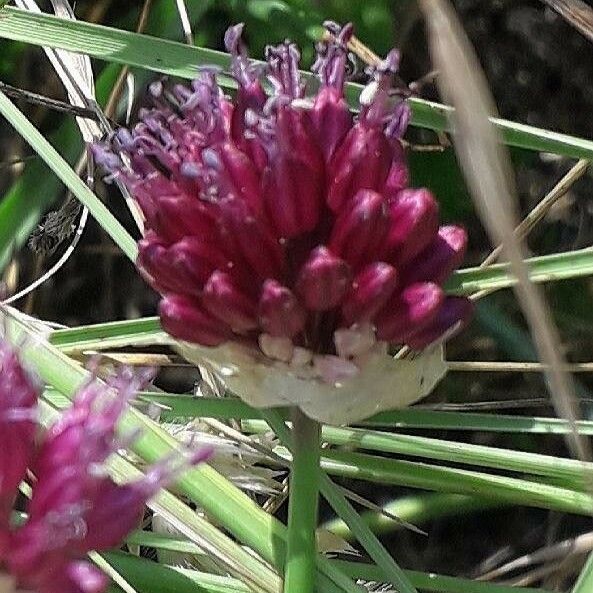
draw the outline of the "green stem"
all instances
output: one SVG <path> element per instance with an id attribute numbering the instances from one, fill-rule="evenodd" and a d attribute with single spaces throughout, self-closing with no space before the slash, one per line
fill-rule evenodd
<path id="1" fill-rule="evenodd" d="M 284 593 L 313 593 L 317 590 L 315 586 L 316 572 L 316 536 L 318 501 L 320 446 L 320 427 L 318 423 L 308 418 L 299 409 L 293 409 L 292 414 L 292 466 L 289 489 L 289 508 L 287 554 L 284 585 Z"/>

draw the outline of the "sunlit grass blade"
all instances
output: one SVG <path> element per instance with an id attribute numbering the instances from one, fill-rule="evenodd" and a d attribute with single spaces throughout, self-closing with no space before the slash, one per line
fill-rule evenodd
<path id="1" fill-rule="evenodd" d="M 483 431 L 494 432 L 545 434 L 552 434 L 563 435 L 570 431 L 570 425 L 564 420 L 556 418 L 461 412 L 449 412 L 417 409 L 396 410 L 378 414 L 366 420 L 364 424 L 380 426 L 390 426 L 400 428 L 415 428 L 422 429 Z M 577 421 L 577 429 L 581 435 L 593 435 L 593 421 Z"/>
<path id="2" fill-rule="evenodd" d="M 363 449 L 457 463 L 537 475 L 574 482 L 582 482 L 585 478 L 585 473 L 593 473 L 593 463 L 586 463 L 571 459 L 524 452 L 513 449 L 505 449 L 425 437 L 368 430 L 324 426 L 322 432 L 322 440 L 334 446 L 346 446 L 353 449 Z M 243 426 L 246 431 L 264 432 L 268 429 L 264 421 L 243 421 Z"/>
<path id="3" fill-rule="evenodd" d="M 79 21 L 73 22 L 63 20 L 50 15 L 29 14 L 6 6 L 0 19 L 0 37 L 83 53 L 102 60 L 127 64 L 182 78 L 194 78 L 200 65 L 212 65 L 227 68 L 229 62 L 228 55 L 217 51 L 194 47 L 153 37 Z M 577 158 L 593 159 L 593 142 L 583 139 L 494 118 L 493 122 L 501 131 L 504 141 L 510 145 Z M 449 130 L 448 116 L 452 108 L 420 99 L 412 99 L 413 118 L 412 123 L 418 126 L 438 130 Z M 362 86 L 350 83 L 346 90 L 348 100 L 354 108 L 358 108 L 358 99 Z M 234 86 L 233 80 L 221 77 L 222 82 L 230 88 Z"/>
<path id="4" fill-rule="evenodd" d="M 107 559 L 133 582 L 141 593 L 152 593 L 154 582 L 163 583 L 158 593 L 248 593 L 249 589 L 235 579 L 192 570 L 175 568 L 161 565 L 121 552 L 112 552 L 106 555 Z M 417 588 L 425 592 L 444 593 L 550 593 L 543 589 L 527 587 L 513 587 L 487 582 L 482 582 L 430 573 L 424 573 L 417 571 L 405 571 L 406 575 Z M 355 577 L 370 581 L 385 581 L 385 576 L 381 568 L 373 565 L 333 560 L 331 565 Z"/>
<path id="5" fill-rule="evenodd" d="M 249 587 L 234 579 L 212 575 L 208 575 L 210 583 L 206 582 L 199 582 L 199 578 L 193 579 L 183 574 L 183 572 L 174 568 L 156 563 L 144 558 L 137 557 L 123 552 L 110 552 L 105 554 L 106 560 L 119 571 L 123 573 L 140 593 L 153 593 L 156 582 L 160 593 L 251 593 Z M 215 584 L 215 588 L 208 585 Z"/>
<path id="6" fill-rule="evenodd" d="M 0 92 L 0 113 L 6 118 L 33 149 L 63 182 L 70 191 L 84 204 L 99 223 L 130 260 L 135 261 L 137 253 L 136 242 L 93 192 L 87 187 L 70 166 L 56 150 L 13 103 L 7 98 L 5 94 Z"/>
<path id="7" fill-rule="evenodd" d="M 334 450 L 325 452 L 321 464 L 328 474 L 378 483 L 404 486 L 440 492 L 446 492 L 485 497 L 502 502 L 561 511 L 589 516 L 593 515 L 593 496 L 576 490 L 518 478 L 431 464 L 389 459 L 358 453 Z M 283 454 L 281 450 L 277 450 L 278 454 Z"/>
<path id="8" fill-rule="evenodd" d="M 400 593 L 416 593 L 416 589 L 404 572 L 385 548 L 367 524 L 325 473 L 321 477 L 321 487 L 324 497 L 336 513 L 342 518 L 356 538 L 371 558 L 383 571 L 389 582 L 395 586 Z"/>
<path id="9" fill-rule="evenodd" d="M 530 258 L 525 260 L 528 267 L 530 280 L 535 283 L 541 283 L 593 275 L 593 248 L 586 248 L 580 250 Z M 446 288 L 450 293 L 469 294 L 482 290 L 491 290 L 511 287 L 517 285 L 517 280 L 511 272 L 508 264 L 503 263 L 481 268 L 467 268 L 456 271 L 447 283 Z"/>
<path id="10" fill-rule="evenodd" d="M 456 494 L 442 493 L 421 493 L 413 495 L 401 497 L 381 505 L 383 513 L 372 511 L 365 511 L 360 514 L 361 519 L 367 524 L 374 534 L 390 533 L 405 528 L 400 521 L 405 521 L 414 525 L 419 526 L 434 519 L 459 516 L 467 518 L 473 513 L 503 506 L 502 503 L 488 499 Z M 346 523 L 339 517 L 335 517 L 324 522 L 321 527 L 349 541 L 353 539 L 354 535 Z M 393 520 L 389 515 L 397 517 L 398 521 Z"/>
<path id="11" fill-rule="evenodd" d="M 169 340 L 161 329 L 158 318 L 154 317 L 140 319 L 110 322 L 53 331 L 49 339 L 51 343 L 66 353 L 77 352 L 85 350 L 102 350 L 127 346 L 133 346 L 157 344 L 161 344 Z"/>

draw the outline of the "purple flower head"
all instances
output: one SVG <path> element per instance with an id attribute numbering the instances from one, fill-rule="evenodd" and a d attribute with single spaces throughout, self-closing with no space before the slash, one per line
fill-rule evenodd
<path id="1" fill-rule="evenodd" d="M 8 572 L 16 587 L 41 593 L 102 593 L 108 585 L 108 579 L 102 572 L 84 559 L 88 552 L 118 546 L 125 536 L 141 519 L 146 501 L 183 470 L 209 457 L 209 451 L 199 450 L 188 459 L 168 459 L 150 468 L 142 480 L 118 486 L 108 476 L 104 468 L 107 458 L 122 446 L 116 436 L 116 425 L 128 402 L 151 376 L 150 371 L 136 374 L 127 369 L 108 379 L 106 384 L 91 380 L 78 391 L 72 405 L 52 427 L 35 444 L 34 439 L 37 427 L 33 414 L 39 392 L 23 370 L 15 353 L 5 344 L 0 342 L 0 475 L 1 493 L 4 513 L 0 519 L 0 580 Z M 24 524 L 15 528 L 10 525 L 9 517 L 19 484 L 24 478 L 27 467 L 33 475 L 32 496 L 26 508 L 27 518 Z"/>
<path id="2" fill-rule="evenodd" d="M 154 108 L 142 110 L 139 123 L 131 130 L 120 130 L 108 145 L 95 146 L 95 157 L 111 175 L 126 184 L 144 211 L 147 233 L 140 243 L 139 267 L 152 286 L 164 295 L 158 309 L 164 329 L 179 340 L 210 347 L 236 341 L 287 363 L 289 353 L 339 357 L 335 333 L 363 326 L 366 345 L 369 325 L 377 341 L 405 344 L 421 349 L 469 319 L 471 307 L 444 295 L 441 285 L 463 259 L 467 236 L 460 226 L 439 227 L 437 202 L 428 190 L 408 188 L 408 175 L 401 139 L 411 116 L 409 106 L 391 86 L 400 62 L 396 49 L 370 71 L 371 81 L 360 95 L 361 112 L 353 117 L 343 96 L 352 26 L 328 25 L 332 38 L 320 44 L 314 69 L 320 80 L 319 90 L 311 97 L 299 72 L 299 49 L 288 41 L 266 50 L 266 67 L 251 64 L 241 38 L 242 24 L 229 29 L 224 40 L 232 56 L 231 71 L 239 86 L 235 100 L 222 94 L 213 71 L 204 71 L 191 87 L 176 85 L 168 95 L 159 91 Z"/>
<path id="3" fill-rule="evenodd" d="M 20 363 L 14 350 L 0 339 L 0 441 L 2 445 L 0 452 L 0 561 L 5 551 L 6 542 L 5 534 L 19 483 L 23 478 L 33 453 L 36 430 L 36 412 L 39 387 L 24 369 Z"/>

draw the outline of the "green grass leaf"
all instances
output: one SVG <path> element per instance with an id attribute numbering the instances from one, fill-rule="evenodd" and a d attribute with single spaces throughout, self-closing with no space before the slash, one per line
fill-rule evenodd
<path id="1" fill-rule="evenodd" d="M 35 14 L 5 6 L 0 17 L 0 36 L 14 40 L 84 53 L 102 60 L 127 64 L 178 77 L 191 79 L 196 76 L 198 67 L 202 65 L 213 65 L 228 69 L 229 57 L 225 53 L 207 49 L 194 47 L 153 37 L 80 21 L 66 21 L 47 14 Z M 513 146 L 578 158 L 593 158 L 593 142 L 587 140 L 500 119 L 493 119 L 495 125 L 501 130 L 505 142 Z M 413 113 L 412 124 L 435 130 L 448 130 L 451 107 L 415 98 L 411 102 Z M 353 107 L 357 108 L 361 85 L 349 83 L 346 90 L 347 98 Z M 235 86 L 234 81 L 223 76 L 221 82 L 231 88 Z"/>
<path id="2" fill-rule="evenodd" d="M 535 283 L 541 283 L 593 275 L 593 248 L 586 248 L 580 250 L 530 258 L 525 260 L 528 266 L 531 281 Z M 477 267 L 458 270 L 454 273 L 447 283 L 446 288 L 448 292 L 460 294 L 469 294 L 481 290 L 496 290 L 513 286 L 518 282 L 511 273 L 509 265 L 505 263 L 501 263 L 481 268 Z"/>
<path id="3" fill-rule="evenodd" d="M 21 135 L 33 149 L 63 182 L 66 186 L 89 210 L 94 217 L 130 260 L 135 261 L 137 253 L 136 242 L 93 192 L 86 185 L 64 159 L 26 117 L 8 98 L 4 93 L 0 92 L 0 112 Z M 0 21 L 3 13 L 0 13 Z"/>

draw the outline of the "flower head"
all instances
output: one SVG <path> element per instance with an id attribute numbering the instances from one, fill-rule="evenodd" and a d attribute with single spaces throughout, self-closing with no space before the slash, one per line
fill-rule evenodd
<path id="1" fill-rule="evenodd" d="M 337 337 L 346 330 L 355 332 L 368 350 L 387 343 L 406 344 L 421 349 L 470 317 L 469 300 L 446 297 L 441 285 L 463 259 L 467 233 L 459 226 L 439 227 L 437 204 L 428 189 L 410 189 L 401 139 L 411 115 L 407 103 L 390 87 L 399 64 L 399 53 L 395 49 L 371 71 L 371 81 L 360 95 L 361 112 L 353 117 L 343 95 L 352 26 L 332 27 L 333 39 L 320 45 L 314 68 L 321 82 L 318 92 L 311 97 L 299 72 L 299 49 L 288 41 L 266 50 L 264 67 L 251 63 L 241 40 L 242 24 L 228 30 L 225 41 L 232 58 L 231 71 L 239 86 L 235 100 L 223 95 L 212 69 L 202 71 L 190 86 L 176 85 L 167 93 L 160 82 L 151 87 L 155 107 L 141 110 L 140 121 L 132 130 L 120 129 L 109 144 L 94 147 L 97 160 L 131 190 L 145 214 L 147 231 L 139 246 L 138 267 L 163 297 L 158 308 L 164 330 L 181 340 L 211 348 L 233 341 L 254 346 L 268 358 L 305 368 L 322 379 L 355 373 L 357 356 L 338 349 Z M 264 90 L 266 82 L 273 92 L 268 97 Z"/>
<path id="2" fill-rule="evenodd" d="M 146 501 L 175 476 L 179 470 L 204 459 L 210 453 L 205 450 L 197 451 L 191 458 L 180 463 L 172 460 L 153 466 L 142 480 L 122 485 L 115 484 L 104 470 L 105 460 L 120 447 L 116 435 L 116 424 L 128 401 L 147 380 L 148 374 L 134 374 L 127 368 L 108 380 L 107 384 L 90 381 L 77 393 L 73 404 L 54 425 L 36 441 L 37 424 L 34 416 L 39 390 L 20 365 L 16 353 L 6 344 L 0 341 L 0 497 L 3 512 L 0 516 L 0 579 L 8 579 L 7 572 L 15 587 L 42 593 L 101 593 L 107 588 L 108 578 L 97 568 L 83 559 L 92 550 L 103 550 L 117 546 L 141 518 Z M 34 476 L 31 501 L 26 505 L 27 519 L 21 526 L 15 527 L 10 524 L 10 515 L 19 484 L 24 479 L 27 467 Z"/>

